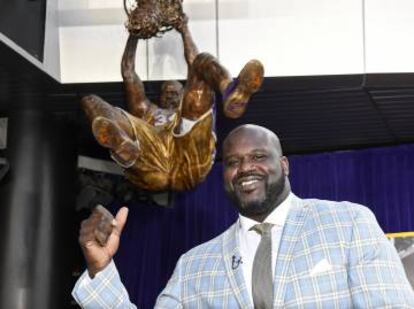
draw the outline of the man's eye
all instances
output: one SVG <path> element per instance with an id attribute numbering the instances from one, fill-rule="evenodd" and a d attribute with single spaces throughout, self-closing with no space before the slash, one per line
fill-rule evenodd
<path id="1" fill-rule="evenodd" d="M 255 154 L 253 157 L 254 160 L 256 161 L 260 161 L 265 159 L 266 157 L 266 155 L 262 154 Z"/>
<path id="2" fill-rule="evenodd" d="M 225 165 L 228 167 L 233 167 L 237 166 L 238 162 L 238 160 L 230 160 L 226 161 Z"/>

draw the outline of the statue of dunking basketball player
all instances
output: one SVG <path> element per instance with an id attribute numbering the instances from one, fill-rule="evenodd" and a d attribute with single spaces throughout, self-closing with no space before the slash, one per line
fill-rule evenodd
<path id="1" fill-rule="evenodd" d="M 188 76 L 185 88 L 177 81 L 167 81 L 163 83 L 158 106 L 150 102 L 145 95 L 144 86 L 135 71 L 136 50 L 139 39 L 146 39 L 155 35 L 160 29 L 160 22 L 154 14 L 154 1 L 139 1 L 139 6 L 130 14 L 128 28 L 130 34 L 123 54 L 121 68 L 126 95 L 128 112 L 110 105 L 97 96 L 92 95 L 82 98 L 82 106 L 91 122 L 94 136 L 101 146 L 109 148 L 112 158 L 125 169 L 125 177 L 139 188 L 152 191 L 177 190 L 184 190 L 192 188 L 203 180 L 211 169 L 214 159 L 216 138 L 214 131 L 214 90 L 222 93 L 224 114 L 231 118 L 238 118 L 243 114 L 251 95 L 259 89 L 263 80 L 263 67 L 259 61 L 253 59 L 245 65 L 237 79 L 233 81 L 228 72 L 213 56 L 207 53 L 199 53 L 188 29 L 188 19 L 182 11 L 180 0 L 168 0 L 170 12 L 173 1 L 177 9 L 166 25 L 176 29 L 181 35 L 184 47 L 184 54 L 188 68 Z"/>

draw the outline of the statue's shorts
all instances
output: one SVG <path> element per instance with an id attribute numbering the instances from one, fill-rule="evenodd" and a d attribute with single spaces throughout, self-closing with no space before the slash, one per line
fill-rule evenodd
<path id="1" fill-rule="evenodd" d="M 135 185 L 142 189 L 153 191 L 173 190 L 177 191 L 190 189 L 204 180 L 211 169 L 215 155 L 216 136 L 214 132 L 214 117 L 213 110 L 211 109 L 195 122 L 180 118 L 179 114 L 175 114 L 172 121 L 162 126 L 153 126 L 145 121 L 124 111 L 123 112 L 131 124 L 139 150 L 135 161 L 130 163 L 125 170 L 125 177 Z M 116 157 L 112 156 L 116 162 Z"/>

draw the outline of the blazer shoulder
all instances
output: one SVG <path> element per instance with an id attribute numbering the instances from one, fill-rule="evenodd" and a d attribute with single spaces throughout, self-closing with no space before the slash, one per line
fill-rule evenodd
<path id="1" fill-rule="evenodd" d="M 304 204 L 311 208 L 311 215 L 320 217 L 333 216 L 337 217 L 341 219 L 340 221 L 353 221 L 357 218 L 361 218 L 361 217 L 370 219 L 375 218 L 371 210 L 367 207 L 363 205 L 347 201 L 333 201 L 317 199 L 303 199 Z"/>

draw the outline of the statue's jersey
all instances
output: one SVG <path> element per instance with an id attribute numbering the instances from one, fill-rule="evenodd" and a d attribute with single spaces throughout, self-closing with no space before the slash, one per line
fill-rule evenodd
<path id="1" fill-rule="evenodd" d="M 177 190 L 185 190 L 190 189 L 205 179 L 211 168 L 214 161 L 216 137 L 214 131 L 214 119 L 213 110 L 211 109 L 196 121 L 191 121 L 180 117 L 179 112 L 173 114 L 164 124 L 155 126 L 153 121 L 136 117 L 122 110 L 130 122 L 139 150 L 137 158 L 125 171 L 126 178 L 139 188 L 152 191 Z M 113 153 L 113 159 L 117 161 Z"/>

